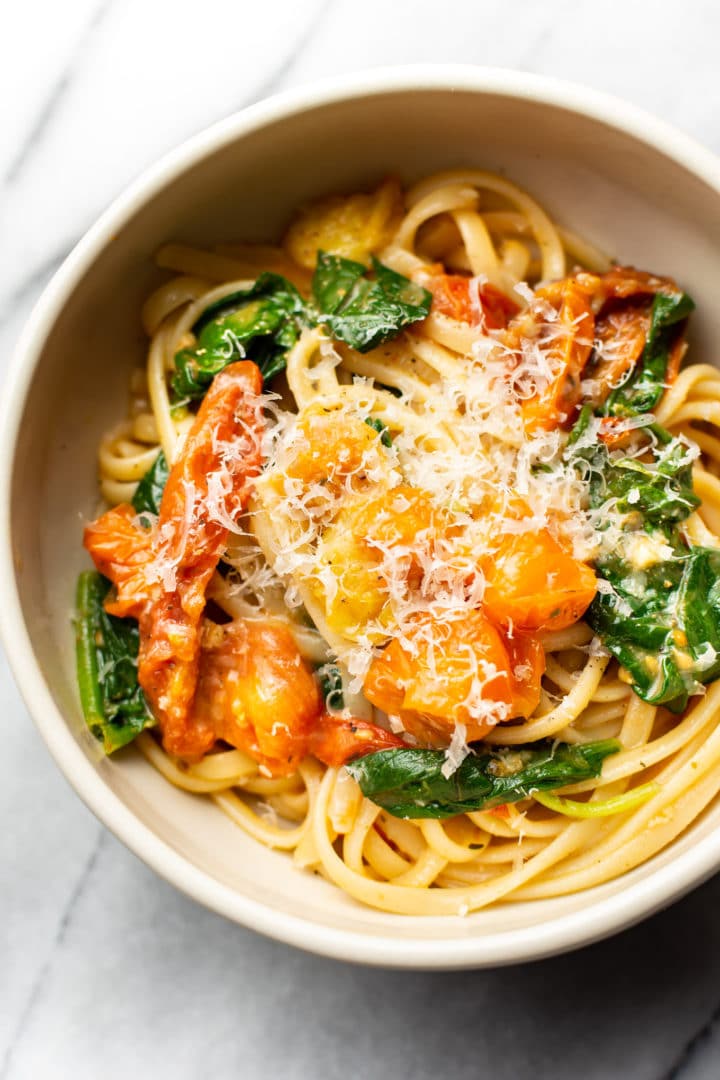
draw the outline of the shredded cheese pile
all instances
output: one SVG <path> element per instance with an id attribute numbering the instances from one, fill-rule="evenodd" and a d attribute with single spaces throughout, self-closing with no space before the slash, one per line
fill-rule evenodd
<path id="1" fill-rule="evenodd" d="M 436 649 L 442 654 L 443 628 L 479 607 L 486 584 L 477 560 L 493 535 L 548 529 L 578 559 L 589 561 L 597 550 L 597 532 L 586 509 L 586 484 L 561 456 L 568 436 L 562 430 L 526 432 L 521 402 L 549 385 L 558 372 L 552 361 L 552 342 L 568 332 L 547 300 L 532 302 L 542 307 L 543 335 L 523 339 L 520 351 L 511 358 L 501 332 L 478 330 L 471 354 L 457 362 L 452 374 L 434 378 L 429 395 L 413 395 L 412 387 L 397 397 L 398 422 L 391 409 L 389 449 L 365 422 L 377 413 L 378 388 L 372 379 L 355 376 L 351 388 L 340 384 L 337 395 L 320 397 L 296 415 L 271 403 L 272 419 L 266 434 L 267 468 L 256 489 L 256 514 L 266 520 L 252 525 L 273 571 L 285 584 L 285 602 L 292 608 L 303 603 L 351 676 L 350 691 L 358 692 L 378 648 L 393 637 L 412 653 L 422 647 L 432 666 Z M 486 699 L 483 688 L 498 674 L 492 664 L 476 665 L 464 705 L 470 718 L 495 724 L 509 718 L 507 704 Z M 437 513 L 408 536 L 394 535 L 390 523 L 414 512 L 407 489 L 419 491 Z M 335 457 L 327 458 L 328 446 L 308 439 L 308 418 L 319 413 L 330 416 L 340 448 Z M 322 342 L 313 377 L 335 369 L 339 356 L 330 342 Z M 459 722 L 447 756 L 456 767 L 465 752 L 464 728 Z M 375 508 L 370 532 L 362 535 L 357 522 L 368 502 Z M 523 285 L 520 295 L 529 300 L 534 294 Z"/>

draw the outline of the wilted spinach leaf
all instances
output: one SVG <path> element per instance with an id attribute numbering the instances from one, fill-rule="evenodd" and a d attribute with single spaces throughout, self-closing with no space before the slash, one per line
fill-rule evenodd
<path id="1" fill-rule="evenodd" d="M 483 753 L 471 753 L 447 778 L 442 772 L 447 758 L 444 751 L 409 748 L 384 750 L 369 754 L 347 764 L 346 768 L 359 784 L 365 796 L 395 816 L 403 818 L 443 818 L 520 800 L 537 791 L 547 791 L 599 775 L 604 759 L 621 748 L 616 739 L 590 743 L 573 745 L 546 742 L 527 747 L 499 748 Z"/>
<path id="2" fill-rule="evenodd" d="M 365 352 L 398 335 L 404 327 L 424 318 L 429 314 L 432 297 L 428 291 L 373 258 L 372 263 L 374 278 L 367 277 L 367 270 L 363 264 L 321 251 L 318 256 L 312 287 L 317 322 L 326 326 L 331 336 L 343 341 L 361 352 Z"/>
<path id="3" fill-rule="evenodd" d="M 169 475 L 169 470 L 165 456 L 161 449 L 152 465 L 141 479 L 131 501 L 134 508 L 141 515 L 146 513 L 157 516 L 164 489 Z"/>
<path id="4" fill-rule="evenodd" d="M 295 344 L 305 320 L 305 304 L 295 286 L 281 275 L 268 272 L 260 275 L 252 287 L 229 294 L 208 307 L 192 327 L 197 339 L 195 346 L 180 350 L 175 357 L 176 370 L 171 383 L 176 400 L 190 400 L 202 398 L 215 375 L 232 362 L 246 357 L 257 363 L 266 382 L 285 368 L 287 351 Z"/>
<path id="5" fill-rule="evenodd" d="M 87 571 L 80 575 L 77 588 L 76 637 L 77 672 L 82 707 L 86 722 L 93 735 L 102 742 L 106 753 L 111 753 L 132 741 L 141 731 L 155 723 L 137 679 L 137 660 L 139 645 L 139 632 L 136 620 L 117 618 L 106 613 L 103 606 L 110 584 L 99 572 Z"/>
<path id="6" fill-rule="evenodd" d="M 326 708 L 333 711 L 341 710 L 344 706 L 344 699 L 341 673 L 336 664 L 326 663 L 315 669 Z"/>
<path id="7" fill-rule="evenodd" d="M 609 415 L 625 415 L 652 411 L 659 401 L 664 391 L 668 365 L 672 349 L 682 328 L 679 324 L 683 323 L 694 309 L 694 302 L 686 293 L 679 292 L 671 294 L 657 293 L 653 301 L 650 326 L 646 343 L 639 362 L 632 368 L 623 382 L 610 393 L 603 410 Z"/>
<path id="8" fill-rule="evenodd" d="M 689 545 L 678 527 L 701 502 L 693 491 L 692 458 L 685 443 L 654 423 L 633 432 L 633 454 L 610 451 L 596 435 L 602 427 L 586 406 L 568 440 L 567 456 L 585 473 L 591 507 L 608 511 L 600 520 L 600 535 L 612 522 L 622 530 L 611 547 L 606 543 L 596 562 L 596 571 L 603 582 L 585 617 L 605 645 L 632 677 L 633 690 L 644 700 L 682 712 L 691 693 L 720 675 L 720 550 Z"/>
<path id="9" fill-rule="evenodd" d="M 268 272 L 260 275 L 252 287 L 229 294 L 208 307 L 192 327 L 197 338 L 195 346 L 181 350 L 176 354 L 172 388 L 176 402 L 201 399 L 215 376 L 231 362 L 244 358 L 254 361 L 259 367 L 266 382 L 285 368 L 287 351 L 296 343 L 303 326 L 324 325 L 332 336 L 364 352 L 397 335 L 406 326 L 428 315 L 432 294 L 373 259 L 374 278 L 368 278 L 365 266 L 342 257 L 320 252 L 312 284 L 313 303 L 307 304 L 293 284 L 280 275 Z"/>
<path id="10" fill-rule="evenodd" d="M 600 637 L 603 643 L 631 675 L 635 692 L 644 700 L 654 704 L 662 704 L 679 713 L 686 707 L 689 694 L 697 691 L 698 685 L 711 682 L 720 676 L 720 550 L 694 546 L 679 550 L 673 558 L 658 562 L 640 572 L 622 559 L 608 558 L 597 568 L 612 590 L 604 589 L 597 594 L 586 616 L 587 621 Z"/>

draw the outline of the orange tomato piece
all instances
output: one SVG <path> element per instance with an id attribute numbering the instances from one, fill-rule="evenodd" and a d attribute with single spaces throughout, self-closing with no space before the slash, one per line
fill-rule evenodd
<path id="1" fill-rule="evenodd" d="M 313 725 L 309 742 L 310 752 L 324 764 L 335 767 L 340 767 L 352 759 L 382 750 L 400 748 L 406 745 L 399 737 L 375 724 L 355 718 L 347 719 L 325 714 Z"/>
<path id="2" fill-rule="evenodd" d="M 598 387 L 590 399 L 596 404 L 601 404 L 612 390 L 637 363 L 644 349 L 650 325 L 650 304 L 640 305 L 634 303 L 611 309 L 598 318 L 595 332 L 598 363 L 589 374 Z"/>
<path id="3" fill-rule="evenodd" d="M 473 301 L 471 294 L 471 278 L 458 274 L 432 274 L 423 279 L 423 283 L 433 295 L 433 310 L 460 321 L 475 325 L 483 324 L 485 329 L 504 329 L 509 321 L 519 311 L 519 305 L 499 289 L 489 283 L 484 283 L 477 286 L 477 297 L 479 304 Z"/>
<path id="4" fill-rule="evenodd" d="M 503 637 L 483 611 L 476 609 L 460 620 L 442 624 L 427 616 L 420 618 L 408 635 L 409 647 L 395 637 L 372 663 L 364 683 L 365 696 L 375 705 L 390 714 L 399 715 L 405 728 L 423 743 L 443 746 L 448 744 L 457 724 L 466 725 L 468 742 L 482 738 L 498 720 L 509 719 L 519 714 L 516 699 L 518 688 L 513 663 Z"/>
<path id="5" fill-rule="evenodd" d="M 189 712 L 197 683 L 200 647 L 198 627 L 205 604 L 205 591 L 227 542 L 228 531 L 223 521 L 240 513 L 249 499 L 251 479 L 258 475 L 261 466 L 259 397 L 263 380 L 256 365 L 245 361 L 230 365 L 214 378 L 176 462 L 171 470 L 161 502 L 156 529 L 158 560 L 163 575 L 167 573 L 140 623 L 138 680 L 162 729 L 165 748 L 173 754 L 199 753 L 189 726 Z M 209 498 L 213 481 L 216 504 L 211 510 Z"/>
<path id="6" fill-rule="evenodd" d="M 388 575 L 383 569 L 384 553 L 399 548 L 403 563 L 398 564 L 411 586 L 420 586 L 423 556 L 443 532 L 446 517 L 433 505 L 428 494 L 404 484 L 378 494 L 374 492 L 348 499 L 335 520 L 324 532 L 318 550 L 318 584 L 310 586 L 324 604 L 329 626 L 340 633 L 350 637 L 362 631 L 367 623 L 379 617 L 389 597 Z M 327 568 L 331 568 L 337 588 L 328 593 L 321 577 Z"/>
<path id="7" fill-rule="evenodd" d="M 547 530 L 505 535 L 481 562 L 487 580 L 483 603 L 491 617 L 502 626 L 509 626 L 522 631 L 557 630 L 570 626 L 582 617 L 596 593 L 596 577 L 591 568 L 569 555 Z"/>
<path id="8" fill-rule="evenodd" d="M 447 515 L 433 503 L 429 493 L 406 484 L 401 484 L 391 490 L 360 499 L 349 505 L 347 514 L 341 514 L 338 520 L 338 527 L 349 530 L 356 541 L 375 562 L 380 563 L 382 551 L 400 548 L 408 558 L 410 577 L 418 585 L 422 574 L 422 548 L 426 549 L 448 533 Z"/>
<path id="9" fill-rule="evenodd" d="M 521 341 L 529 336 L 535 338 L 553 374 L 535 395 L 523 401 L 522 412 L 525 426 L 528 431 L 549 430 L 572 422 L 576 408 L 581 399 L 581 376 L 593 349 L 594 333 L 594 318 L 588 293 L 570 278 L 535 292 L 538 303 L 528 312 L 521 313 L 508 329 L 508 343 L 518 356 Z M 558 316 L 547 318 L 543 301 L 554 306 Z"/>
<path id="10" fill-rule="evenodd" d="M 517 716 L 528 717 L 534 713 L 538 706 L 541 694 L 541 680 L 545 670 L 545 652 L 539 640 L 527 633 L 514 632 L 512 639 L 505 635 L 505 643 L 508 653 L 513 686 L 514 709 Z"/>
<path id="11" fill-rule="evenodd" d="M 399 180 L 390 176 L 372 193 L 359 193 L 347 196 L 333 195 L 319 199 L 301 208 L 290 224 L 282 245 L 296 263 L 310 270 L 315 270 L 319 249 L 365 263 L 369 262 L 370 254 L 381 251 L 389 241 L 403 216 L 403 195 Z"/>
<path id="12" fill-rule="evenodd" d="M 130 504 L 122 504 L 106 512 L 97 520 L 86 527 L 84 533 L 84 545 L 91 555 L 98 571 L 115 584 L 115 596 L 109 597 L 105 604 L 106 610 L 112 615 L 139 618 L 147 606 L 153 591 L 151 569 L 154 556 L 151 532 L 139 525 L 136 512 Z"/>
<path id="13" fill-rule="evenodd" d="M 541 350 L 554 373 L 522 406 L 527 431 L 550 429 L 570 423 L 582 398 L 581 377 L 591 360 L 588 376 L 597 385 L 587 399 L 597 405 L 602 403 L 610 391 L 638 361 L 647 342 L 653 297 L 658 293 L 676 294 L 679 288 L 671 278 L 654 275 L 629 267 L 615 266 L 602 275 L 584 271 L 536 290 L 529 308 L 512 319 L 504 337 L 504 344 L 518 365 L 523 347 L 534 341 Z M 676 377 L 684 353 L 683 330 L 680 326 L 676 343 L 671 352 L 667 373 L 668 384 Z M 548 318 L 547 303 L 556 309 L 558 315 Z"/>
<path id="14" fill-rule="evenodd" d="M 311 406 L 305 410 L 298 423 L 296 439 L 290 448 L 290 456 L 284 471 L 288 477 L 301 479 L 307 484 L 340 480 L 352 474 L 360 474 L 364 466 L 368 466 L 381 447 L 380 435 L 361 419 L 335 410 L 326 410 L 321 407 Z"/>
<path id="15" fill-rule="evenodd" d="M 664 385 L 667 388 L 673 384 L 679 373 L 682 362 L 688 347 L 684 337 L 684 330 L 682 330 L 676 338 L 670 350 L 667 367 L 665 372 Z"/>
<path id="16" fill-rule="evenodd" d="M 262 463 L 260 443 L 263 423 L 260 412 L 261 374 L 254 362 L 242 361 L 229 366 L 216 376 L 201 404 L 194 423 L 170 472 L 160 505 L 157 526 L 158 543 L 164 558 L 184 572 L 205 568 L 208 558 L 217 561 L 226 544 L 228 532 L 225 522 L 228 518 L 236 518 L 245 507 L 250 493 L 250 483 L 259 473 Z"/>
<path id="17" fill-rule="evenodd" d="M 156 525 L 148 532 L 135 523 L 132 507 L 122 506 L 110 511 L 85 531 L 85 544 L 97 566 L 116 586 L 117 598 L 106 606 L 110 612 L 137 616 L 141 635 L 137 677 L 162 731 L 164 747 L 172 754 L 187 755 L 201 754 L 213 744 L 212 730 L 190 725 L 189 714 L 197 682 L 200 649 L 199 624 L 205 604 L 205 591 L 227 541 L 226 520 L 242 512 L 249 496 L 251 480 L 261 468 L 260 435 L 261 431 L 260 398 L 262 378 L 256 364 L 243 361 L 228 366 L 213 380 L 167 482 Z"/>
<path id="18" fill-rule="evenodd" d="M 598 307 L 610 299 L 623 300 L 631 298 L 650 297 L 659 292 L 674 293 L 679 291 L 676 282 L 669 277 L 651 274 L 631 266 L 614 265 L 609 271 L 601 275 L 582 271 L 574 276 L 579 285 L 594 296 Z"/>
<path id="19" fill-rule="evenodd" d="M 650 326 L 653 297 L 659 293 L 673 294 L 679 292 L 677 284 L 671 278 L 649 274 L 631 267 L 615 266 L 602 276 L 580 271 L 574 279 L 589 295 L 597 315 L 595 332 L 596 350 L 589 376 L 596 386 L 587 399 L 595 405 L 602 404 L 610 392 L 639 361 L 645 346 Z M 665 380 L 669 386 L 676 378 L 685 349 L 683 328 L 679 326 L 677 337 L 672 347 Z"/>
<path id="20" fill-rule="evenodd" d="M 621 416 L 604 416 L 599 419 L 598 439 L 609 449 L 617 449 L 625 446 L 631 442 L 638 431 L 628 426 L 628 418 Z"/>
<path id="21" fill-rule="evenodd" d="M 221 739 L 247 753 L 275 777 L 294 773 L 308 750 L 308 738 L 321 709 L 320 694 L 311 670 L 301 657 L 290 631 L 281 623 L 245 619 L 219 626 L 205 621 L 203 628 L 198 684 L 191 715 L 191 727 L 202 732 L 211 731 L 214 740 Z"/>

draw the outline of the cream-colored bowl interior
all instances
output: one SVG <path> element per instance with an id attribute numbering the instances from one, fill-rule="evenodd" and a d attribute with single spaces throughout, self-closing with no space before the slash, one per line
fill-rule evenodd
<path id="1" fill-rule="evenodd" d="M 170 238 L 200 245 L 228 239 L 275 239 L 299 202 L 320 193 L 358 189 L 391 172 L 409 181 L 434 170 L 466 164 L 496 170 L 523 184 L 557 219 L 621 260 L 675 276 L 699 304 L 692 328 L 692 357 L 712 362 L 720 331 L 720 311 L 714 294 L 720 275 L 720 197 L 717 190 L 660 149 L 573 108 L 531 99 L 545 93 L 540 82 L 515 97 L 505 83 L 465 72 L 462 89 L 450 89 L 450 79 L 408 80 L 383 91 L 381 79 L 363 93 L 306 95 L 300 110 L 293 102 L 238 118 L 184 151 L 107 217 L 70 268 L 64 270 L 26 338 L 21 363 L 35 370 L 21 411 L 12 472 L 10 527 L 20 604 L 33 652 L 53 700 L 45 696 L 21 633 L 7 623 L 6 643 L 23 690 L 48 743 L 82 796 L 125 841 L 175 883 L 230 916 L 297 944 L 360 960 L 419 966 L 467 966 L 521 959 L 587 941 L 641 916 L 706 874 L 720 862 L 720 847 L 693 863 L 694 852 L 720 821 L 717 805 L 666 852 L 621 879 L 582 895 L 534 904 L 509 904 L 454 920 L 395 917 L 363 908 L 323 880 L 295 870 L 288 856 L 261 848 L 209 802 L 175 790 L 132 751 L 104 760 L 83 727 L 75 686 L 71 614 L 76 573 L 87 564 L 80 542 L 82 522 L 98 510 L 95 458 L 99 435 L 125 414 L 128 370 L 142 361 L 146 345 L 139 319 L 140 303 L 159 276 L 152 266 L 153 250 Z M 22 376 L 16 373 L 15 405 L 22 401 Z M 674 879 L 669 864 L 684 859 L 683 872 Z M 546 98 L 563 98 L 556 86 Z"/>

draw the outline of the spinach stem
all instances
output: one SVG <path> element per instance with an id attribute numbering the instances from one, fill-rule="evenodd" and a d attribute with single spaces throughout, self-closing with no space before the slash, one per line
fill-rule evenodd
<path id="1" fill-rule="evenodd" d="M 549 792 L 532 791 L 532 798 L 546 808 L 569 817 L 584 819 L 604 817 L 626 812 L 646 802 L 661 790 L 661 785 L 655 782 L 649 782 L 638 786 L 623 794 L 598 802 L 582 802 L 559 796 Z"/>
<path id="2" fill-rule="evenodd" d="M 91 729 L 104 723 L 105 719 L 102 694 L 99 678 L 97 654 L 98 636 L 100 628 L 97 616 L 98 609 L 102 606 L 104 589 L 101 577 L 92 570 L 81 573 L 78 580 L 76 600 L 77 613 L 76 620 L 76 656 L 78 684 L 82 709 L 86 722 Z"/>

